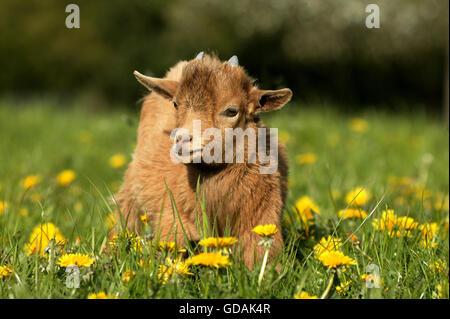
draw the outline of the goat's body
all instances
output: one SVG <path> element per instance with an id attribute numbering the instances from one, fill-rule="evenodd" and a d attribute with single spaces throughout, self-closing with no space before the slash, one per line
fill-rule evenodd
<path id="1" fill-rule="evenodd" d="M 142 107 L 138 135 L 137 145 L 133 159 L 126 172 L 124 182 L 116 197 L 122 215 L 128 222 L 127 227 L 132 230 L 139 231 L 140 214 L 147 214 L 152 227 L 160 236 L 161 240 L 176 240 L 178 245 L 184 244 L 184 235 L 177 217 L 173 210 L 165 185 L 165 182 L 173 195 L 184 229 L 191 240 L 199 240 L 200 236 L 197 227 L 197 216 L 202 222 L 200 206 L 196 197 L 197 180 L 200 180 L 200 195 L 206 199 L 206 212 L 211 224 L 216 217 L 219 234 L 224 235 L 226 226 L 230 229 L 232 235 L 237 236 L 242 247 L 242 256 L 246 265 L 253 266 L 255 248 L 259 259 L 262 257 L 264 247 L 258 246 L 258 236 L 252 232 L 253 227 L 262 224 L 276 224 L 280 230 L 281 216 L 287 193 L 287 162 L 284 147 L 279 144 L 278 169 L 274 174 L 260 175 L 258 163 L 232 163 L 217 167 L 206 167 L 201 164 L 187 164 L 173 162 L 170 157 L 170 149 L 173 144 L 170 135 L 176 124 L 176 112 L 171 102 L 155 93 L 150 93 L 145 99 Z M 178 80 L 186 62 L 180 62 L 168 72 L 165 79 Z M 281 230 L 275 236 L 270 256 L 280 252 L 282 245 Z M 174 224 L 176 228 L 176 238 L 174 234 Z M 254 127 L 262 127 L 261 123 Z"/>

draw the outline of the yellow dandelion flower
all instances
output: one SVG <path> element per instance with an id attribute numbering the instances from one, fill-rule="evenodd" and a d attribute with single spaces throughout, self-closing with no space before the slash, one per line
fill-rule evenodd
<path id="1" fill-rule="evenodd" d="M 267 224 L 265 225 L 259 225 L 253 228 L 252 231 L 262 237 L 271 237 L 277 233 L 278 231 L 278 229 L 276 225 L 272 224 Z"/>
<path id="2" fill-rule="evenodd" d="M 381 219 L 374 219 L 373 223 L 372 223 L 376 230 L 384 231 L 386 230 L 390 232 L 394 227 L 397 223 L 398 218 L 394 211 L 395 210 L 389 209 L 382 212 L 382 216 Z"/>
<path id="3" fill-rule="evenodd" d="M 71 170 L 65 170 L 58 174 L 56 179 L 59 185 L 62 186 L 66 186 L 72 183 L 76 176 L 75 172 Z"/>
<path id="4" fill-rule="evenodd" d="M 123 275 L 122 277 L 122 281 L 125 283 L 128 283 L 131 279 L 132 278 L 136 275 L 136 272 L 131 270 L 126 270 Z"/>
<path id="5" fill-rule="evenodd" d="M 397 224 L 397 220 L 398 218 L 394 211 L 395 210 L 389 209 L 387 211 L 383 211 L 381 219 L 374 219 L 372 223 L 373 227 L 378 231 L 387 231 L 390 237 L 393 237 L 395 233 L 394 228 Z"/>
<path id="6" fill-rule="evenodd" d="M 356 261 L 353 259 L 347 256 L 343 253 L 339 251 L 333 250 L 331 251 L 324 251 L 318 258 L 318 260 L 322 262 L 323 265 L 328 267 L 329 268 L 336 268 L 342 266 L 356 265 Z"/>
<path id="7" fill-rule="evenodd" d="M 166 284 L 173 274 L 173 268 L 162 264 L 158 266 L 158 273 L 157 275 L 162 284 Z"/>
<path id="8" fill-rule="evenodd" d="M 443 233 L 448 235 L 449 231 L 449 217 L 447 217 L 444 222 Z"/>
<path id="9" fill-rule="evenodd" d="M 226 247 L 234 245 L 238 240 L 234 237 L 211 237 L 200 240 L 199 245 L 201 245 L 205 247 L 217 247 L 215 248 L 222 247 Z"/>
<path id="10" fill-rule="evenodd" d="M 133 232 L 130 233 L 126 231 L 125 231 L 117 235 L 113 236 L 109 242 L 110 247 L 114 249 L 116 249 L 122 241 L 125 245 L 126 250 L 133 250 L 137 252 L 143 252 L 142 239 L 141 237 Z"/>
<path id="11" fill-rule="evenodd" d="M 205 253 L 201 253 L 194 256 L 190 258 L 186 261 L 187 266 L 194 265 L 200 265 L 217 268 L 230 266 L 231 262 L 228 255 L 224 255 L 220 252 L 209 252 Z"/>
<path id="12" fill-rule="evenodd" d="M 371 277 L 372 279 L 373 275 L 371 274 L 366 273 L 362 275 L 361 277 L 362 281 L 363 281 L 365 282 L 369 277 L 369 281 Z"/>
<path id="13" fill-rule="evenodd" d="M 403 177 L 399 177 L 391 175 L 388 178 L 388 182 L 391 187 L 395 189 L 396 188 L 410 187 L 411 186 L 414 184 L 414 179 L 410 177 L 405 176 Z"/>
<path id="14" fill-rule="evenodd" d="M 403 236 L 411 237 L 411 231 L 417 228 L 419 224 L 412 218 L 405 216 L 400 217 L 395 214 L 394 210 L 390 209 L 382 212 L 382 216 L 381 219 L 374 219 L 372 224 L 377 231 L 386 231 L 391 238 L 395 236 L 400 237 L 405 237 Z"/>
<path id="15" fill-rule="evenodd" d="M 443 280 L 443 285 L 439 284 L 436 287 L 438 291 L 438 294 L 439 298 L 443 298 L 445 296 L 447 299 L 449 295 L 449 282 L 450 281 L 446 280 L 444 282 Z"/>
<path id="16" fill-rule="evenodd" d="M 420 247 L 421 246 L 425 248 L 432 249 L 436 248 L 437 244 L 437 242 L 433 241 L 429 242 L 431 241 L 422 240 L 420 243 Z"/>
<path id="17" fill-rule="evenodd" d="M 38 193 L 33 193 L 30 198 L 31 202 L 35 203 L 39 203 L 40 202 L 42 198 L 42 194 Z"/>
<path id="18" fill-rule="evenodd" d="M 320 215 L 320 211 L 318 206 L 317 205 L 311 198 L 307 196 L 303 196 L 296 202 L 295 207 L 297 211 L 300 215 L 302 221 L 306 224 L 310 221 L 314 220 L 315 218 L 314 214 Z"/>
<path id="19" fill-rule="evenodd" d="M 401 229 L 412 230 L 417 228 L 418 224 L 413 218 L 405 216 L 404 216 L 397 218 L 397 224 Z"/>
<path id="20" fill-rule="evenodd" d="M 437 223 L 433 222 L 434 223 L 427 223 L 419 226 L 419 230 L 423 231 L 422 232 L 422 235 L 424 240 L 431 241 L 437 234 L 439 230 L 439 227 Z"/>
<path id="21" fill-rule="evenodd" d="M 362 281 L 367 284 L 370 283 L 374 285 L 377 284 L 383 284 L 383 281 L 379 275 L 375 274 L 366 273 L 361 276 Z M 387 288 L 386 286 L 385 288 Z"/>
<path id="22" fill-rule="evenodd" d="M 367 121 L 361 118 L 354 118 L 350 120 L 349 126 L 352 131 L 359 133 L 363 133 L 369 130 L 369 125 Z"/>
<path id="23" fill-rule="evenodd" d="M 166 265 L 162 265 L 162 264 L 158 266 L 158 278 L 161 282 L 162 284 L 166 284 L 170 278 L 174 275 L 178 275 L 182 278 L 184 278 L 189 275 L 193 275 L 193 274 L 190 270 L 190 265 L 186 263 L 188 262 L 183 262 L 179 259 L 175 259 L 173 260 L 169 258 L 166 258 Z"/>
<path id="24" fill-rule="evenodd" d="M 344 281 L 339 284 L 341 285 L 336 286 L 336 290 L 339 295 L 345 295 L 348 291 L 352 282 L 351 280 L 347 280 L 349 281 Z"/>
<path id="25" fill-rule="evenodd" d="M 420 185 L 416 185 L 413 190 L 416 194 L 416 198 L 420 201 L 424 200 L 428 200 L 431 199 L 432 195 L 431 191 L 427 189 Z"/>
<path id="26" fill-rule="evenodd" d="M 29 213 L 27 208 L 21 208 L 19 212 L 19 214 L 23 217 L 27 217 Z"/>
<path id="27" fill-rule="evenodd" d="M 2 266 L 0 266 L 0 279 L 3 279 L 11 275 L 12 273 L 13 272 L 11 267 L 6 265 Z"/>
<path id="28" fill-rule="evenodd" d="M 192 275 L 194 274 L 190 272 L 189 265 L 185 262 L 181 261 L 181 259 L 180 258 L 174 259 L 166 258 L 166 264 L 170 267 L 172 267 L 175 271 L 175 273 L 183 276 L 188 275 Z"/>
<path id="29" fill-rule="evenodd" d="M 437 211 L 442 210 L 448 212 L 449 212 L 449 194 L 445 195 L 442 193 L 438 193 L 436 197 L 435 204 L 434 206 Z"/>
<path id="30" fill-rule="evenodd" d="M 177 246 L 175 242 L 159 241 L 158 244 L 158 250 L 162 251 L 175 252 L 175 248 L 177 248 L 177 252 L 179 253 L 183 253 L 186 252 L 186 249 L 180 246 Z"/>
<path id="31" fill-rule="evenodd" d="M 370 200 L 371 196 L 370 192 L 361 187 L 357 187 L 350 191 L 346 196 L 346 202 L 348 205 L 357 206 L 362 206 L 364 205 Z"/>
<path id="32" fill-rule="evenodd" d="M 296 162 L 301 165 L 311 164 L 316 162 L 317 158 L 315 154 L 313 153 L 304 153 L 306 154 L 301 154 L 296 156 Z"/>
<path id="33" fill-rule="evenodd" d="M 294 299 L 318 299 L 318 297 L 313 295 L 309 295 L 307 292 L 303 291 L 301 292 L 299 293 L 301 294 L 295 295 L 294 294 Z"/>
<path id="34" fill-rule="evenodd" d="M 114 295 L 107 294 L 104 292 L 100 292 L 98 293 L 93 293 L 88 296 L 88 299 L 118 299 L 118 297 Z"/>
<path id="35" fill-rule="evenodd" d="M 148 224 L 148 215 L 144 214 L 140 216 L 140 219 L 144 224 Z"/>
<path id="36" fill-rule="evenodd" d="M 367 217 L 367 213 L 364 210 L 349 208 L 348 209 L 344 210 L 346 209 L 341 210 L 338 212 L 338 216 L 344 218 L 342 219 L 357 218 L 364 219 Z"/>
<path id="37" fill-rule="evenodd" d="M 109 165 L 113 168 L 119 168 L 125 165 L 126 163 L 126 157 L 122 154 L 116 154 L 111 157 L 110 157 L 109 161 Z"/>
<path id="38" fill-rule="evenodd" d="M 9 203 L 5 201 L 1 201 L 0 199 L 0 215 L 3 214 L 4 211 L 9 207 Z"/>
<path id="39" fill-rule="evenodd" d="M 61 267 L 77 266 L 80 267 L 89 267 L 93 264 L 95 260 L 94 258 L 90 258 L 89 256 L 85 254 L 75 253 L 68 253 L 70 254 L 65 254 L 59 258 L 57 264 Z"/>
<path id="40" fill-rule="evenodd" d="M 438 245 L 437 244 L 434 240 L 437 235 L 439 228 L 438 224 L 434 222 L 435 223 L 428 223 L 421 225 L 417 228 L 422 232 L 422 237 L 421 246 L 427 248 L 434 248 Z"/>
<path id="41" fill-rule="evenodd" d="M 426 246 L 426 243 L 431 243 L 437 235 L 438 231 L 439 231 L 439 227 L 437 223 L 433 222 L 434 223 L 427 223 L 419 226 L 419 230 L 423 233 L 422 234 L 423 243 L 425 243 L 424 246 Z"/>
<path id="42" fill-rule="evenodd" d="M 26 190 L 33 188 L 41 182 L 41 177 L 37 175 L 28 175 L 23 181 L 23 188 Z"/>
<path id="43" fill-rule="evenodd" d="M 331 191 L 331 195 L 334 200 L 336 200 L 340 198 L 341 198 L 342 194 L 343 193 L 339 190 L 334 189 Z"/>
<path id="44" fill-rule="evenodd" d="M 112 215 L 112 213 L 108 215 L 105 220 L 106 220 L 106 222 L 109 228 L 113 228 L 117 223 L 113 213 Z"/>
<path id="45" fill-rule="evenodd" d="M 28 243 L 26 244 L 24 248 L 27 252 L 27 255 L 38 254 L 42 257 L 46 257 L 47 255 L 45 250 L 51 241 L 55 241 L 54 242 L 56 246 L 65 246 L 66 240 L 62 234 L 56 226 L 52 223 L 46 223 L 35 227 L 33 230 Z"/>
<path id="46" fill-rule="evenodd" d="M 323 252 L 328 251 L 338 251 L 341 246 L 342 246 L 342 242 L 340 238 L 336 238 L 329 235 L 327 238 L 323 237 L 321 239 L 313 248 L 315 258 L 318 258 Z"/>
<path id="47" fill-rule="evenodd" d="M 448 275 L 449 270 L 446 262 L 442 259 L 439 259 L 437 260 L 429 266 L 431 270 L 436 271 L 443 275 Z"/>
<path id="48" fill-rule="evenodd" d="M 83 205 L 81 201 L 76 201 L 74 205 L 74 210 L 77 212 L 81 212 L 83 209 Z"/>
<path id="49" fill-rule="evenodd" d="M 279 131 L 278 137 L 281 142 L 287 144 L 290 139 L 290 133 L 286 131 L 282 130 L 283 131 Z"/>

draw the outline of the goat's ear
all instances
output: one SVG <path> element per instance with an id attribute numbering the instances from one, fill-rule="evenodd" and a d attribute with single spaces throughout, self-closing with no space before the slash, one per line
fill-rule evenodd
<path id="1" fill-rule="evenodd" d="M 135 70 L 134 75 L 141 84 L 150 90 L 168 99 L 172 99 L 178 87 L 178 82 L 170 80 L 154 78 L 143 75 Z"/>
<path id="2" fill-rule="evenodd" d="M 273 111 L 282 108 L 285 104 L 289 102 L 292 96 L 292 91 L 288 88 L 277 90 L 261 90 L 254 88 L 251 93 L 251 98 L 253 103 L 253 107 L 252 111 L 255 113 Z"/>

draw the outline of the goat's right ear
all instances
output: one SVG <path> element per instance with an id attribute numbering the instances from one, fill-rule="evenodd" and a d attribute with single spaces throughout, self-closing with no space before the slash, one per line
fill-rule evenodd
<path id="1" fill-rule="evenodd" d="M 260 90 L 254 87 L 250 94 L 253 103 L 251 111 L 255 113 L 273 111 L 282 108 L 285 104 L 289 102 L 292 96 L 292 91 L 288 88 L 277 90 Z"/>
<path id="2" fill-rule="evenodd" d="M 134 75 L 141 84 L 150 90 L 168 99 L 172 99 L 178 87 L 178 82 L 170 80 L 154 78 L 146 76 L 134 70 Z"/>

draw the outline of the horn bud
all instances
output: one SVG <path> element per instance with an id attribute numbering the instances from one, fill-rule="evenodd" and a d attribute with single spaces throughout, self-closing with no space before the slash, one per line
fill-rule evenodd
<path id="1" fill-rule="evenodd" d="M 204 55 L 204 53 L 202 50 L 200 53 L 199 52 L 195 58 L 196 60 L 200 60 L 203 59 Z"/>
<path id="2" fill-rule="evenodd" d="M 230 66 L 234 67 L 235 66 L 239 66 L 239 64 L 238 57 L 235 55 L 233 55 L 227 62 Z"/>

